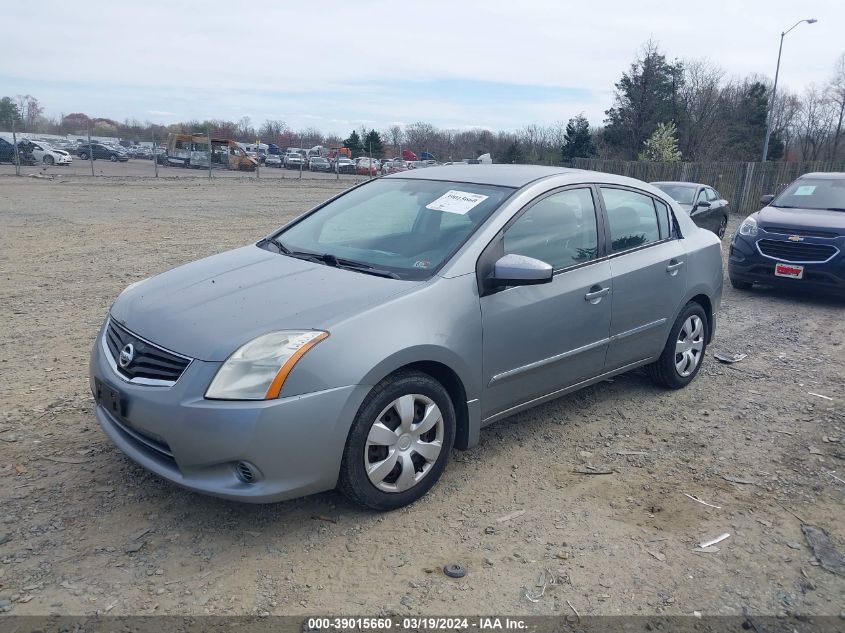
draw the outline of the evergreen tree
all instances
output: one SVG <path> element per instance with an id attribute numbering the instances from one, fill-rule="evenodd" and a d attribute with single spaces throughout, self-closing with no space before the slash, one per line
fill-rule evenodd
<path id="1" fill-rule="evenodd" d="M 384 147 L 383 142 L 379 133 L 372 128 L 365 136 L 363 140 L 362 147 L 364 153 L 370 155 L 374 158 L 381 158 L 384 154 Z"/>
<path id="2" fill-rule="evenodd" d="M 609 147 L 622 157 L 634 159 L 647 139 L 654 133 L 658 123 L 677 119 L 677 95 L 683 80 L 681 63 L 669 64 L 655 42 L 649 41 L 638 58 L 615 86 L 614 106 L 606 112 L 604 137 Z"/>
<path id="3" fill-rule="evenodd" d="M 740 93 L 735 101 L 727 105 L 724 115 L 726 122 L 726 145 L 724 153 L 742 161 L 754 161 L 759 160 L 764 141 L 767 117 L 768 97 L 768 89 L 763 83 L 756 81 L 744 85 L 739 88 Z M 783 147 L 772 147 L 770 140 L 769 158 L 773 159 L 776 154 L 783 152 Z"/>
<path id="4" fill-rule="evenodd" d="M 14 120 L 16 127 L 20 127 L 22 119 L 18 105 L 9 97 L 3 97 L 0 100 L 0 125 L 4 128 L 11 128 L 12 121 Z"/>
<path id="5" fill-rule="evenodd" d="M 664 162 L 677 162 L 681 160 L 681 153 L 678 149 L 678 144 L 676 135 L 677 131 L 674 122 L 667 123 L 659 123 L 651 137 L 644 142 L 642 150 L 639 155 L 639 160 L 643 161 Z"/>
<path id="6" fill-rule="evenodd" d="M 516 164 L 524 162 L 524 153 L 518 141 L 514 140 L 509 144 L 504 153 L 502 158 L 502 162 L 508 164 Z"/>
<path id="7" fill-rule="evenodd" d="M 562 149 L 562 157 L 564 161 L 571 161 L 575 158 L 590 158 L 595 156 L 597 152 L 591 136 L 589 123 L 583 114 L 570 119 L 566 127 Z"/>
<path id="8" fill-rule="evenodd" d="M 349 137 L 343 142 L 343 147 L 348 148 L 351 152 L 354 159 L 363 155 L 363 150 L 360 137 L 357 132 L 358 131 L 353 130 Z"/>

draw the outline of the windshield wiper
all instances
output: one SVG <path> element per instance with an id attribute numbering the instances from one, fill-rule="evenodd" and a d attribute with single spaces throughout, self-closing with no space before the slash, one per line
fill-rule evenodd
<path id="1" fill-rule="evenodd" d="M 292 257 L 302 259 L 308 261 L 316 261 L 333 267 L 346 269 L 376 276 L 397 279 L 402 279 L 399 275 L 391 271 L 376 268 L 370 265 L 365 263 L 338 257 L 327 253 L 323 254 L 304 251 L 298 251 L 292 250 L 285 246 L 281 241 L 275 238 L 267 238 L 266 243 L 272 244 L 278 249 L 280 253 Z"/>
<path id="2" fill-rule="evenodd" d="M 829 207 L 825 210 L 836 211 L 845 211 L 845 208 L 841 207 Z"/>
<path id="3" fill-rule="evenodd" d="M 401 277 L 391 271 L 380 269 L 365 263 L 343 258 L 339 258 L 331 254 L 307 253 L 294 251 L 291 256 L 300 256 L 304 259 L 316 260 L 333 267 L 347 269 L 372 275 L 396 279 L 401 279 Z"/>
<path id="4" fill-rule="evenodd" d="M 265 242 L 274 245 L 278 250 L 281 254 L 291 255 L 292 251 L 285 246 L 277 237 L 266 238 Z"/>

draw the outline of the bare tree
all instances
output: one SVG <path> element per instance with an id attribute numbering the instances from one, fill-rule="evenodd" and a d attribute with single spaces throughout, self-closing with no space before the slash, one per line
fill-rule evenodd
<path id="1" fill-rule="evenodd" d="M 18 107 L 23 123 L 25 131 L 33 131 L 39 118 L 43 112 L 43 108 L 37 99 L 31 95 L 27 94 L 25 95 L 17 95 Z"/>
<path id="2" fill-rule="evenodd" d="M 398 155 L 399 149 L 404 140 L 404 134 L 401 125 L 392 123 L 382 135 L 393 148 L 394 153 Z"/>
<path id="3" fill-rule="evenodd" d="M 255 136 L 255 131 L 251 125 L 251 118 L 248 116 L 244 116 L 238 121 L 237 132 L 240 138 L 249 141 Z"/>
<path id="4" fill-rule="evenodd" d="M 835 160 L 838 155 L 838 151 L 841 137 L 843 133 L 843 115 L 845 115 L 845 53 L 842 53 L 838 58 L 834 66 L 834 73 L 832 78 L 828 87 L 828 92 L 829 98 L 837 111 L 830 154 L 830 158 Z"/>
<path id="5" fill-rule="evenodd" d="M 679 110 L 677 115 L 680 140 L 680 149 L 686 160 L 698 160 L 713 144 L 712 132 L 718 120 L 720 107 L 721 83 L 725 73 L 722 68 L 708 60 L 685 60 L 682 65 L 683 73 L 683 80 L 678 91 Z"/>
<path id="6" fill-rule="evenodd" d="M 812 84 L 805 89 L 800 112 L 800 146 L 803 160 L 818 160 L 824 143 L 830 135 L 834 124 L 834 116 L 832 103 L 816 85 Z"/>
<path id="7" fill-rule="evenodd" d="M 260 137 L 269 140 L 267 141 L 277 142 L 280 137 L 289 129 L 285 121 L 276 119 L 277 120 L 267 119 L 262 125 L 259 130 Z"/>
<path id="8" fill-rule="evenodd" d="M 432 124 L 424 122 L 416 122 L 405 127 L 404 134 L 408 148 L 418 152 L 423 151 L 429 151 L 432 146 L 438 131 Z"/>

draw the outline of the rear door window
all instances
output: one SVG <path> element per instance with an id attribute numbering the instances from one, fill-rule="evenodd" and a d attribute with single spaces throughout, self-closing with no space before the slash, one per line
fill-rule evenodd
<path id="1" fill-rule="evenodd" d="M 616 253 L 640 247 L 661 240 L 661 234 L 653 197 L 629 190 L 606 187 L 600 188 L 608 218 L 611 238 L 611 252 Z"/>
<path id="2" fill-rule="evenodd" d="M 653 202 L 656 209 L 661 240 L 671 237 L 671 218 L 670 211 L 667 205 L 661 201 L 653 198 Z"/>

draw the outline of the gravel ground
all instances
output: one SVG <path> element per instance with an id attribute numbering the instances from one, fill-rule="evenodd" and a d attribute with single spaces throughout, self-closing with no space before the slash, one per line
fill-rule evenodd
<path id="1" fill-rule="evenodd" d="M 625 375 L 487 427 L 477 448 L 455 453 L 440 483 L 417 505 L 388 514 L 363 513 L 334 492 L 267 506 L 240 505 L 183 491 L 134 465 L 111 444 L 97 426 L 87 380 L 87 360 L 94 336 L 113 299 L 127 284 L 188 261 L 252 241 L 349 184 L 330 180 L 299 182 L 228 178 L 209 183 L 196 179 L 73 178 L 51 180 L 0 178 L 0 610 L 15 614 L 454 614 L 632 614 L 738 614 L 744 606 L 752 613 L 838 614 L 844 610 L 845 579 L 820 567 L 801 532 L 801 520 L 827 530 L 840 551 L 845 551 L 845 417 L 842 412 L 845 364 L 843 303 L 761 290 L 739 293 L 727 285 L 713 348 L 749 355 L 731 367 L 708 358 L 697 381 L 680 393 L 657 390 L 640 371 Z M 535 603 L 525 597 L 545 571 L 556 580 Z M 728 532 L 717 552 L 695 553 L 697 542 Z M 453 561 L 469 568 L 464 579 L 448 579 L 440 569 Z M 607 475 L 576 474 L 587 465 L 606 467 Z M 685 492 L 718 507 L 708 507 L 686 497 Z"/>

